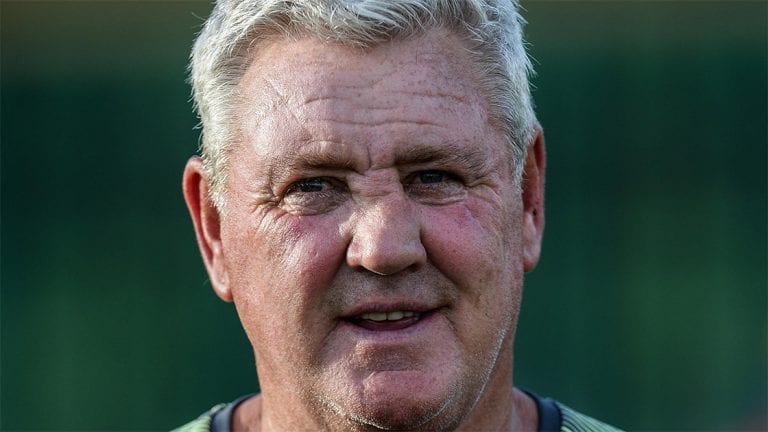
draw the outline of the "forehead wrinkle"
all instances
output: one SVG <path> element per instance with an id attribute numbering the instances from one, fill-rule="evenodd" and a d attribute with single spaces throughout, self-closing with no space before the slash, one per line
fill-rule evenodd
<path id="1" fill-rule="evenodd" d="M 309 134 L 309 132 L 305 126 L 303 121 L 301 121 L 299 117 L 292 107 L 287 96 L 278 90 L 277 86 L 267 77 L 262 77 L 263 81 L 272 92 L 277 96 L 277 100 L 271 100 L 273 108 L 277 102 L 282 103 L 281 104 L 286 107 L 288 113 L 293 119 L 300 128 L 301 132 L 305 134 Z"/>
<path id="2" fill-rule="evenodd" d="M 422 91 L 416 91 L 408 89 L 398 90 L 395 89 L 390 91 L 394 94 L 401 93 L 411 96 L 415 96 L 427 99 L 449 99 L 455 102 L 466 103 L 468 98 L 466 94 L 461 94 L 458 92 L 453 93 L 447 92 L 441 89 L 436 89 L 432 91 L 428 90 Z"/>
<path id="3" fill-rule="evenodd" d="M 339 90 L 358 91 L 368 87 L 351 85 L 346 86 L 336 85 L 329 85 L 318 90 L 325 90 L 319 94 L 308 95 L 302 102 L 307 105 L 318 102 L 349 101 L 349 96 L 345 94 L 339 95 Z M 402 94 L 429 99 L 449 99 L 456 102 L 466 103 L 468 98 L 465 94 L 452 93 L 441 90 L 429 91 L 417 91 L 409 89 L 401 89 L 395 88 L 387 90 L 392 94 Z M 381 102 L 387 101 L 389 98 L 382 98 L 372 99 L 360 96 L 358 98 L 370 103 Z M 374 109 L 384 109 L 396 106 L 395 104 L 384 104 L 386 107 L 370 107 Z"/>
<path id="4" fill-rule="evenodd" d="M 334 123 L 359 126 L 386 126 L 400 124 L 421 126 L 444 127 L 437 123 L 424 120 L 400 119 L 385 119 L 377 121 L 367 120 L 354 120 L 350 119 L 342 120 L 335 120 L 329 119 L 323 121 L 330 123 Z"/>

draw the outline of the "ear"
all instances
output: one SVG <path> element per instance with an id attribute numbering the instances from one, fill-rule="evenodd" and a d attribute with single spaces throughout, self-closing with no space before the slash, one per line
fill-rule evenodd
<path id="1" fill-rule="evenodd" d="M 193 222 L 198 244 L 206 269 L 215 292 L 223 301 L 232 302 L 232 295 L 228 283 L 228 279 L 222 246 L 221 236 L 220 215 L 209 196 L 209 182 L 201 157 L 194 156 L 187 162 L 183 176 L 183 194 Z"/>
<path id="2" fill-rule="evenodd" d="M 544 140 L 541 128 L 537 126 L 532 141 L 528 144 L 525 160 L 522 184 L 523 218 L 523 249 L 524 269 L 527 273 L 535 268 L 539 260 L 544 226 L 544 190 L 546 161 Z"/>

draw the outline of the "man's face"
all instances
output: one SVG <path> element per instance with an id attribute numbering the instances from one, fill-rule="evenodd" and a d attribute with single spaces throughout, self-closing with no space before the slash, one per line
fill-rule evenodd
<path id="1" fill-rule="evenodd" d="M 326 428 L 366 424 L 395 428 L 455 426 L 486 395 L 511 390 L 512 344 L 520 304 L 526 242 L 523 233 L 524 206 L 501 131 L 489 122 L 488 107 L 477 86 L 470 59 L 458 37 L 435 31 L 415 40 L 392 43 L 367 51 L 323 43 L 315 39 L 277 40 L 262 44 L 239 86 L 242 101 L 237 114 L 240 141 L 231 154 L 226 183 L 226 213 L 218 222 L 219 235 L 208 262 L 216 290 L 224 299 L 232 298 L 255 353 L 265 407 L 291 410 L 296 418 L 313 418 Z M 353 423 L 338 423 L 341 414 Z"/>

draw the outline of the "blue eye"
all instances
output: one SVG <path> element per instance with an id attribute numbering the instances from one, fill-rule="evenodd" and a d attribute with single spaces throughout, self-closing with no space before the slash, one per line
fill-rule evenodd
<path id="1" fill-rule="evenodd" d="M 279 203 L 280 207 L 293 214 L 298 215 L 315 215 L 329 212 L 342 205 L 349 196 L 349 191 L 345 184 L 341 179 L 332 177 L 308 177 L 294 181 L 288 186 L 283 193 Z"/>
<path id="2" fill-rule="evenodd" d="M 319 192 L 323 191 L 326 185 L 326 181 L 322 179 L 318 178 L 312 178 L 310 179 L 302 180 L 295 183 L 291 186 L 291 192 L 300 192 L 304 193 Z"/>
<path id="3" fill-rule="evenodd" d="M 446 178 L 446 174 L 442 172 L 438 171 L 426 171 L 418 174 L 419 181 L 423 184 L 430 184 L 443 182 Z"/>
<path id="4" fill-rule="evenodd" d="M 428 205 L 441 205 L 455 202 L 465 197 L 468 188 L 460 175 L 452 171 L 447 171 L 435 169 L 429 170 L 417 171 L 408 176 L 403 183 L 404 191 L 413 199 L 421 203 Z"/>

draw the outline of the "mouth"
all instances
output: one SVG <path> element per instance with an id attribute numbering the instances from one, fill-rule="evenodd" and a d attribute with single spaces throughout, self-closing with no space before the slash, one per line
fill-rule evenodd
<path id="1" fill-rule="evenodd" d="M 349 321 L 353 324 L 371 331 L 392 331 L 404 329 L 416 324 L 422 319 L 423 313 L 414 311 L 404 310 L 397 310 L 389 312 L 368 312 L 351 318 Z"/>
<path id="2" fill-rule="evenodd" d="M 423 306 L 401 304 L 400 306 L 391 304 L 386 306 L 380 304 L 361 307 L 346 316 L 342 317 L 343 321 L 365 330 L 381 332 L 402 330 L 416 325 L 434 313 L 438 309 L 433 309 Z"/>

